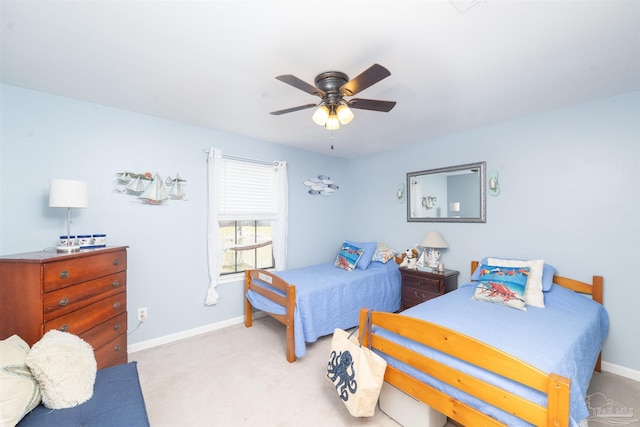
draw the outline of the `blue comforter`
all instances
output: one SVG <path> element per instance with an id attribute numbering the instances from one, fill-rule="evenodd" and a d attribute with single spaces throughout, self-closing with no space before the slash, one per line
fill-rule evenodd
<path id="1" fill-rule="evenodd" d="M 555 373 L 571 379 L 571 402 L 570 413 L 572 426 L 589 415 L 585 402 L 588 385 L 602 344 L 608 333 L 608 316 L 603 307 L 590 299 L 554 284 L 550 291 L 544 293 L 546 308 L 527 307 L 527 312 L 499 305 L 472 299 L 476 284 L 467 284 L 455 291 L 406 310 L 401 314 L 436 323 L 475 338 L 513 355 L 547 373 Z M 541 404 L 546 404 L 546 396 L 539 392 L 522 386 L 498 376 L 398 336 L 391 337 L 389 331 L 375 331 L 393 339 L 414 350 L 429 354 L 432 358 L 487 380 Z M 510 426 L 523 426 L 528 424 L 491 406 L 387 357 L 388 363 L 479 409 Z"/>
<path id="2" fill-rule="evenodd" d="M 397 264 L 391 261 L 387 263 L 373 262 L 364 270 L 357 269 L 350 271 L 335 267 L 332 263 L 323 264 L 277 272 L 280 277 L 296 287 L 296 304 L 294 316 L 295 357 L 303 357 L 306 352 L 306 342 L 315 342 L 319 337 L 332 334 L 335 328 L 347 329 L 359 325 L 359 309 L 369 308 L 378 311 L 394 312 L 400 309 L 401 289 L 401 279 Z M 255 308 L 274 314 L 285 314 L 285 308 L 254 292 L 249 290 L 247 297 Z"/>

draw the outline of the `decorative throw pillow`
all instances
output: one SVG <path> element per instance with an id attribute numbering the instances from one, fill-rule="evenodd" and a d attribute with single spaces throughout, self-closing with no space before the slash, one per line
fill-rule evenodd
<path id="1" fill-rule="evenodd" d="M 367 268 L 371 262 L 377 246 L 377 242 L 356 242 L 348 240 L 345 240 L 345 243 L 362 249 L 363 251 L 362 255 L 356 266 L 358 268 L 363 270 Z"/>
<path id="2" fill-rule="evenodd" d="M 342 245 L 340 250 L 334 263 L 334 265 L 340 268 L 344 269 L 348 271 L 352 271 L 356 266 L 363 253 L 362 249 L 344 242 Z"/>
<path id="3" fill-rule="evenodd" d="M 473 298 L 478 300 L 490 302 L 526 311 L 525 300 L 525 288 L 529 272 L 529 267 L 507 267 L 482 265 L 480 271 L 480 277 Z"/>
<path id="4" fill-rule="evenodd" d="M 29 345 L 16 334 L 0 342 L 0 426 L 15 426 L 22 418 L 39 404 L 41 400 L 40 388 L 37 382 L 26 365 L 25 360 L 30 350 Z"/>
<path id="5" fill-rule="evenodd" d="M 92 347 L 86 342 L 74 334 L 52 330 L 44 335 L 41 340 L 34 344 L 26 359 L 26 364 L 31 370 L 41 388 L 43 404 L 48 408 L 55 409 L 74 407 L 88 400 L 92 397 L 97 368 L 95 357 Z"/>
<path id="6" fill-rule="evenodd" d="M 528 261 L 524 260 L 513 260 L 494 258 L 488 258 L 486 263 L 490 266 L 521 267 L 529 267 L 529 274 L 525 290 L 525 303 L 536 307 L 545 308 L 542 281 L 544 262 L 543 260 L 532 260 Z"/>
<path id="7" fill-rule="evenodd" d="M 392 249 L 386 245 L 382 243 L 378 243 L 372 259 L 372 261 L 380 262 L 385 263 L 394 258 L 397 253 Z"/>
<path id="8" fill-rule="evenodd" d="M 556 269 L 554 266 L 544 263 L 542 277 L 542 287 L 543 291 L 548 291 L 551 289 L 553 282 L 553 277 L 556 273 Z M 504 258 L 490 257 L 484 257 L 481 261 L 476 269 L 470 278 L 471 281 L 477 281 L 479 276 L 479 266 L 482 264 L 488 265 L 488 258 L 500 259 Z M 528 261 L 521 259 L 513 259 L 519 261 Z"/>

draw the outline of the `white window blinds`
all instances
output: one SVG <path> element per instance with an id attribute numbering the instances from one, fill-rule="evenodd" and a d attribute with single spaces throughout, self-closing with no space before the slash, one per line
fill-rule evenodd
<path id="1" fill-rule="evenodd" d="M 218 207 L 219 220 L 273 220 L 277 218 L 276 174 L 273 165 L 269 165 L 223 158 L 223 184 Z"/>

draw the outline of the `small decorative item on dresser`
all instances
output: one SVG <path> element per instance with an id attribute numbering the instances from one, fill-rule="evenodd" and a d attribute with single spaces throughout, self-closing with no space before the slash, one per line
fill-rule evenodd
<path id="1" fill-rule="evenodd" d="M 418 270 L 411 270 L 404 268 L 400 268 L 402 284 L 402 295 L 401 310 L 404 310 L 428 300 L 442 295 L 457 288 L 458 271 L 445 269 L 443 272 L 429 272 Z"/>
<path id="2" fill-rule="evenodd" d="M 93 234 L 93 243 L 94 247 L 105 247 L 106 245 L 106 234 Z"/>

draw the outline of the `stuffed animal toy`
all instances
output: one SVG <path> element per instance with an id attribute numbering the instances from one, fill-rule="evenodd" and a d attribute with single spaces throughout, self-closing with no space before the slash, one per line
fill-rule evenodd
<path id="1" fill-rule="evenodd" d="M 412 248 L 414 249 L 407 249 L 404 254 L 400 257 L 395 257 L 396 261 L 400 267 L 405 267 L 408 269 L 417 269 L 417 264 L 419 253 L 418 249 Z"/>

